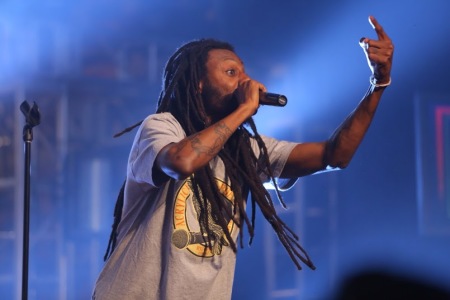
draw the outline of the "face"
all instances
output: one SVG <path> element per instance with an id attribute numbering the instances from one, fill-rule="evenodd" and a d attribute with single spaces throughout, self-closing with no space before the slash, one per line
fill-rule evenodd
<path id="1" fill-rule="evenodd" d="M 231 51 L 222 49 L 214 49 L 209 51 L 208 58 L 206 65 L 207 74 L 205 79 L 200 82 L 200 90 L 205 103 L 205 107 L 209 116 L 216 120 L 225 116 L 230 113 L 236 108 L 237 104 L 232 95 L 238 86 L 240 81 L 247 79 L 248 77 L 245 73 L 243 63 L 235 53 Z"/>

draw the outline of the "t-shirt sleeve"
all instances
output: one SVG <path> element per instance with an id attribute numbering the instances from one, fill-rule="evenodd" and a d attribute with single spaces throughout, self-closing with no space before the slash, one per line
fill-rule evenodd
<path id="1" fill-rule="evenodd" d="M 128 173 L 137 183 L 147 183 L 153 186 L 155 186 L 152 175 L 152 169 L 157 155 L 167 144 L 178 142 L 185 137 L 185 133 L 176 119 L 170 113 L 163 113 L 151 115 L 144 120 L 136 135 L 129 158 L 128 169 Z"/>
<path id="2" fill-rule="evenodd" d="M 272 173 L 276 180 L 280 190 L 286 190 L 290 188 L 294 185 L 298 178 L 281 179 L 279 178 L 282 172 L 288 158 L 291 152 L 297 143 L 279 140 L 269 137 L 261 135 L 261 137 L 265 144 L 268 152 L 269 160 Z M 274 188 L 268 176 L 265 172 L 261 172 L 260 175 L 261 180 L 265 183 L 265 187 L 269 189 L 273 189 Z M 258 157 L 260 152 L 258 147 L 256 141 L 254 141 L 255 149 L 255 153 Z"/>

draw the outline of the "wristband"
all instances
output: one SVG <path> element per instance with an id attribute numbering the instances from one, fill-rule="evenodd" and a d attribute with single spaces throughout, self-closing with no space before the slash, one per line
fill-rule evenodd
<path id="1" fill-rule="evenodd" d="M 380 87 L 386 87 L 390 85 L 391 83 L 391 77 L 389 77 L 389 81 L 387 83 L 381 84 L 377 83 L 377 79 L 373 76 L 370 76 L 370 80 L 369 80 L 371 85 L 375 88 Z"/>

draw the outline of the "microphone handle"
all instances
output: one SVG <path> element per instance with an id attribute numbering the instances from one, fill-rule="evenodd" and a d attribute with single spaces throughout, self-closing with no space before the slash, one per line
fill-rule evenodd
<path id="1" fill-rule="evenodd" d="M 287 97 L 281 94 L 269 93 L 260 92 L 259 103 L 262 105 L 274 106 L 283 107 L 287 104 Z"/>

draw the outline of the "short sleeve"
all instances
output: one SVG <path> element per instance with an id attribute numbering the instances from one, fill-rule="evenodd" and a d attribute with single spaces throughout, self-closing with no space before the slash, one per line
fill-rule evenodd
<path id="1" fill-rule="evenodd" d="M 152 170 L 155 159 L 158 153 L 168 144 L 178 142 L 185 137 L 185 133 L 176 119 L 169 113 L 152 114 L 146 118 L 141 125 L 137 133 L 130 153 L 128 167 L 128 177 L 132 177 L 137 183 L 147 183 L 153 186 L 155 186 L 153 181 Z"/>
<path id="2" fill-rule="evenodd" d="M 269 137 L 262 135 L 261 137 L 264 142 L 266 146 L 269 158 L 270 166 L 272 173 L 276 180 L 279 186 L 280 190 L 285 190 L 290 188 L 294 185 L 298 178 L 286 179 L 282 180 L 279 178 L 282 172 L 288 158 L 293 149 L 297 144 L 297 143 L 279 140 Z M 274 188 L 271 182 L 269 177 L 263 172 L 261 172 L 260 175 L 261 180 L 265 183 L 266 188 L 270 189 Z M 260 151 L 256 141 L 253 141 L 252 145 L 254 148 L 255 153 L 258 158 Z"/>

